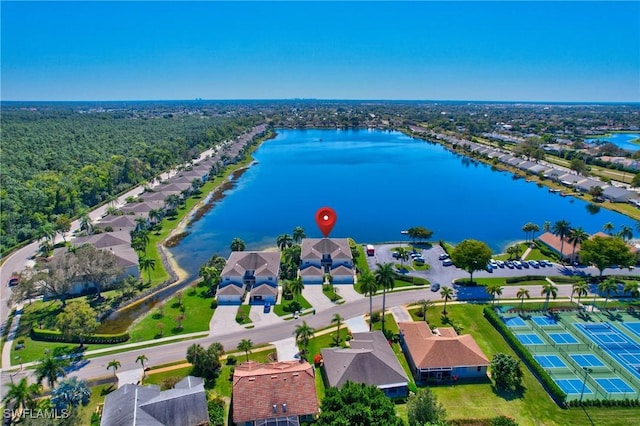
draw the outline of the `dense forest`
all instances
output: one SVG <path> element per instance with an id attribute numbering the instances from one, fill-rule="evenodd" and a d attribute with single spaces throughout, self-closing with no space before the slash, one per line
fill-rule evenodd
<path id="1" fill-rule="evenodd" d="M 176 105 L 134 107 L 122 106 L 115 108 L 87 108 L 76 105 L 59 104 L 26 107 L 2 105 L 2 143 L 0 155 L 0 249 L 2 253 L 19 243 L 33 238 L 49 229 L 62 226 L 84 210 L 108 200 L 131 186 L 149 179 L 172 166 L 185 161 L 219 142 L 230 139 L 248 130 L 260 120 L 259 116 L 243 112 L 213 110 L 183 109 Z"/>

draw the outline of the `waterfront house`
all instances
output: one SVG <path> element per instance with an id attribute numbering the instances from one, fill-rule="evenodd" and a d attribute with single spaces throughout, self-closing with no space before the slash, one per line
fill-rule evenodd
<path id="1" fill-rule="evenodd" d="M 609 201 L 614 202 L 628 202 L 630 199 L 638 197 L 638 193 L 623 188 L 612 186 L 608 186 L 610 187 L 605 188 L 603 192 L 603 198 Z"/>
<path id="2" fill-rule="evenodd" d="M 408 393 L 408 386 L 409 380 L 387 340 L 380 330 L 372 332 L 353 333 L 353 339 L 349 341 L 350 348 L 325 348 L 321 350 L 323 362 L 323 372 L 329 387 L 341 387 L 348 381 L 376 386 L 380 389 L 389 397 L 406 397 Z"/>
<path id="3" fill-rule="evenodd" d="M 234 251 L 230 256 L 221 274 L 221 278 L 217 293 L 218 302 L 228 304 L 241 303 L 246 292 L 250 292 L 250 303 L 275 303 L 278 292 L 278 278 L 280 271 L 280 252 Z M 256 291 L 255 295 L 252 290 Z"/>
<path id="4" fill-rule="evenodd" d="M 587 193 L 593 188 L 598 186 L 602 188 L 608 186 L 601 181 L 593 179 L 587 178 L 577 183 L 576 183 L 574 187 L 579 191 Z"/>
<path id="5" fill-rule="evenodd" d="M 243 363 L 235 367 L 233 375 L 232 388 L 232 420 L 234 425 L 243 426 L 255 426 L 280 425 L 295 426 L 303 422 L 311 422 L 319 412 L 319 406 L 316 392 L 314 368 L 307 362 L 294 360 L 263 364 L 252 361 Z"/>
<path id="6" fill-rule="evenodd" d="M 574 252 L 572 243 L 568 242 L 568 236 L 565 236 L 563 244 L 559 237 L 550 232 L 545 232 L 536 239 L 554 252 L 559 255 L 562 247 L 562 260 L 569 260 L 573 252 Z M 575 249 L 575 253 L 578 253 L 580 249 L 580 244 L 578 244 Z"/>
<path id="7" fill-rule="evenodd" d="M 352 253 L 347 238 L 306 238 L 302 240 L 300 274 L 305 284 L 313 284 L 318 283 L 316 280 L 316 270 L 311 274 L 305 273 L 305 269 L 312 267 L 320 269 L 325 274 L 331 274 L 335 284 L 354 284 L 354 269 Z"/>
<path id="8" fill-rule="evenodd" d="M 123 231 L 128 233 L 138 227 L 135 216 L 131 215 L 108 215 L 100 219 L 100 220 L 95 226 L 105 231 L 109 226 L 113 232 Z"/>
<path id="9" fill-rule="evenodd" d="M 486 376 L 487 370 L 490 362 L 471 335 L 458 335 L 452 327 L 442 327 L 433 332 L 425 321 L 419 322 L 404 322 L 398 323 L 400 331 L 400 343 L 415 379 L 419 382 L 437 382 L 462 380 L 470 378 L 477 378 Z"/>

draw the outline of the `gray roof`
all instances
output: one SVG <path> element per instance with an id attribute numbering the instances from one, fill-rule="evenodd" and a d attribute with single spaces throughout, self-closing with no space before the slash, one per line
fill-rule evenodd
<path id="1" fill-rule="evenodd" d="M 206 396 L 202 380 L 189 376 L 179 382 L 174 389 L 163 391 L 157 386 L 141 386 L 128 384 L 106 396 L 101 423 L 101 426 L 122 426 L 126 425 L 139 426 L 188 426 L 204 424 L 208 424 L 208 414 Z"/>
<path id="2" fill-rule="evenodd" d="M 579 189 L 587 191 L 591 189 L 593 187 L 599 186 L 605 188 L 606 184 L 600 181 L 592 179 L 586 179 L 576 184 L 575 187 Z"/>
<path id="3" fill-rule="evenodd" d="M 351 250 L 347 238 L 306 238 L 302 240 L 301 257 L 302 260 L 309 259 L 321 259 L 323 255 L 331 255 L 331 259 L 352 259 Z"/>
<path id="4" fill-rule="evenodd" d="M 612 186 L 608 186 L 610 187 L 605 188 L 603 192 L 603 196 L 608 199 L 614 199 L 625 198 L 629 199 L 638 194 L 634 192 L 627 190 L 628 189 Z"/>
<path id="5" fill-rule="evenodd" d="M 348 381 L 373 385 L 381 387 L 408 383 L 408 377 L 381 331 L 353 333 L 353 338 L 350 342 L 351 348 L 326 348 L 321 350 L 326 376 L 331 387 L 340 387 Z"/>
<path id="6" fill-rule="evenodd" d="M 229 276 L 244 276 L 246 271 L 253 271 L 253 276 L 273 276 L 277 277 L 279 275 L 281 254 L 279 251 L 275 252 L 258 251 L 234 251 L 231 254 L 221 274 L 222 277 Z"/>
<path id="7" fill-rule="evenodd" d="M 129 231 L 118 231 L 114 232 L 108 232 L 80 237 L 75 238 L 70 241 L 73 246 L 79 247 L 85 244 L 89 244 L 97 248 L 115 247 L 116 246 L 123 245 L 130 246 L 131 242 L 131 237 Z"/>

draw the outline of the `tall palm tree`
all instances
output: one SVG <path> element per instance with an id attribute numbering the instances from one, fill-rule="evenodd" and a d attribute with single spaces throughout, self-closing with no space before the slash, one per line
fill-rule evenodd
<path id="1" fill-rule="evenodd" d="M 164 200 L 164 202 L 167 208 L 167 210 L 174 210 L 179 205 L 180 201 L 180 197 L 176 194 L 172 194 L 167 196 Z"/>
<path id="2" fill-rule="evenodd" d="M 398 247 L 396 250 L 398 257 L 401 261 L 401 264 L 404 265 L 404 262 L 408 260 L 409 256 L 409 254 L 408 250 L 404 247 Z"/>
<path id="3" fill-rule="evenodd" d="M 80 230 L 85 232 L 90 235 L 94 228 L 93 223 L 91 219 L 87 213 L 81 215 L 80 220 Z"/>
<path id="4" fill-rule="evenodd" d="M 522 312 L 523 310 L 523 306 L 524 300 L 525 298 L 529 299 L 530 298 L 530 294 L 528 289 L 522 288 L 520 288 L 516 294 L 516 297 L 520 299 L 521 301 L 521 307 L 520 311 Z"/>
<path id="5" fill-rule="evenodd" d="M 577 245 L 580 244 L 589 239 L 590 235 L 581 228 L 583 227 L 579 227 L 570 230 L 568 237 L 568 242 L 572 244 L 572 249 L 571 262 L 575 262 L 575 253 Z"/>
<path id="6" fill-rule="evenodd" d="M 570 233 L 571 227 L 569 222 L 565 220 L 562 220 L 555 222 L 552 228 L 552 233 L 560 238 L 561 241 L 560 254 L 561 261 L 565 260 L 564 259 L 563 249 L 565 237 Z"/>
<path id="7" fill-rule="evenodd" d="M 547 221 L 545 221 L 542 228 L 543 232 L 550 232 L 551 228 L 551 222 Z"/>
<path id="8" fill-rule="evenodd" d="M 335 340 L 336 346 L 339 345 L 340 341 L 340 328 L 344 319 L 339 313 L 335 313 L 331 320 L 331 324 L 335 323 L 337 328 Z"/>
<path id="9" fill-rule="evenodd" d="M 382 317 L 381 316 L 382 325 L 382 329 L 383 335 L 385 330 L 385 320 L 386 294 L 387 290 L 393 289 L 395 285 L 395 273 L 393 270 L 393 266 L 391 263 L 379 264 L 381 263 L 376 263 L 377 268 L 375 272 L 375 279 L 377 283 L 379 288 L 382 288 L 383 292 Z"/>
<path id="10" fill-rule="evenodd" d="M 115 380 L 116 376 L 117 369 L 121 367 L 121 363 L 118 360 L 114 359 L 107 364 L 107 370 L 112 369 L 113 369 L 114 378 Z"/>
<path id="11" fill-rule="evenodd" d="M 607 302 L 611 292 L 616 292 L 618 287 L 617 281 L 613 278 L 609 278 L 599 283 L 597 287 L 600 292 L 605 294 L 605 301 L 602 309 L 606 309 Z"/>
<path id="12" fill-rule="evenodd" d="M 429 299 L 422 299 L 417 302 L 417 303 L 420 307 L 420 311 L 425 321 L 426 323 L 427 321 L 427 312 L 430 307 L 433 306 L 433 301 Z"/>
<path id="13" fill-rule="evenodd" d="M 363 271 L 358 280 L 361 292 L 365 295 L 369 297 L 370 306 L 369 325 L 369 332 L 372 328 L 372 323 L 371 319 L 372 315 L 372 296 L 376 294 L 379 288 L 376 278 L 372 273 L 368 271 Z"/>
<path id="14" fill-rule="evenodd" d="M 492 300 L 492 304 L 496 303 L 495 302 L 495 296 L 498 292 L 498 291 L 502 292 L 502 287 L 498 284 L 490 284 L 485 287 L 486 292 L 490 294 Z"/>
<path id="15" fill-rule="evenodd" d="M 294 279 L 289 281 L 289 289 L 293 294 L 297 302 L 299 299 L 298 295 L 299 296 L 304 288 L 304 283 L 301 277 L 298 277 Z"/>
<path id="16" fill-rule="evenodd" d="M 249 353 L 253 347 L 253 342 L 249 339 L 242 339 L 239 344 L 238 343 L 237 349 L 245 352 L 247 362 L 250 361 L 248 357 Z"/>
<path id="17" fill-rule="evenodd" d="M 546 296 L 545 305 L 545 310 L 548 310 L 549 301 L 550 297 L 553 297 L 554 301 L 556 299 L 558 290 L 558 287 L 553 284 L 549 282 L 544 282 L 546 283 L 542 285 L 542 288 L 541 295 Z"/>
<path id="18" fill-rule="evenodd" d="M 303 358 L 306 353 L 308 345 L 310 340 L 314 337 L 315 329 L 311 327 L 303 320 L 303 323 L 297 326 L 294 332 L 296 341 L 301 348 L 301 354 Z"/>
<path id="19" fill-rule="evenodd" d="M 636 298 L 640 297 L 640 283 L 636 282 L 626 282 L 624 286 L 624 293 L 629 292 L 632 300 Z"/>
<path id="20" fill-rule="evenodd" d="M 162 209 L 152 209 L 149 213 L 148 215 L 149 219 L 152 223 L 154 225 L 158 223 L 162 217 Z"/>
<path id="21" fill-rule="evenodd" d="M 443 311 L 443 313 L 446 317 L 447 314 L 446 307 L 448 299 L 449 300 L 453 299 L 453 295 L 454 293 L 452 288 L 445 286 L 441 289 L 440 293 L 441 297 L 445 300 Z"/>
<path id="22" fill-rule="evenodd" d="M 536 224 L 535 223 L 531 223 L 530 229 L 531 233 L 531 241 L 533 242 L 535 239 L 535 235 L 540 231 L 540 227 Z"/>
<path id="23" fill-rule="evenodd" d="M 235 237 L 232 241 L 230 247 L 231 251 L 244 251 L 245 247 L 245 242 L 241 239 L 237 237 Z"/>
<path id="24" fill-rule="evenodd" d="M 609 235 L 613 235 L 613 232 L 615 229 L 614 223 L 608 222 L 604 224 L 602 230 Z"/>
<path id="25" fill-rule="evenodd" d="M 293 244 L 293 238 L 288 234 L 282 234 L 277 237 L 277 238 L 276 242 L 281 251 L 288 247 L 291 247 Z"/>
<path id="26" fill-rule="evenodd" d="M 578 301 L 577 302 L 579 306 L 580 304 L 580 300 L 582 296 L 586 296 L 588 293 L 588 284 L 585 280 L 581 280 L 572 284 L 572 294 L 571 299 L 575 293 L 578 297 Z"/>
<path id="27" fill-rule="evenodd" d="M 155 259 L 149 258 L 144 256 L 139 259 L 139 267 L 143 270 L 147 272 L 148 277 L 148 281 L 150 284 L 151 280 L 150 274 L 152 270 L 155 270 L 155 266 L 156 264 Z"/>
<path id="28" fill-rule="evenodd" d="M 45 378 L 50 389 L 54 388 L 58 378 L 66 376 L 64 368 L 68 366 L 69 364 L 68 360 L 62 358 L 58 358 L 49 353 L 48 352 L 36 367 L 35 371 L 37 384 L 41 384 Z"/>
<path id="29" fill-rule="evenodd" d="M 631 240 L 633 237 L 633 231 L 631 227 L 624 225 L 622 225 L 619 234 L 618 234 L 625 242 Z"/>
<path id="30" fill-rule="evenodd" d="M 6 384 L 5 394 L 2 400 L 6 405 L 7 408 L 12 407 L 13 411 L 13 417 L 16 419 L 21 418 L 23 410 L 28 407 L 35 406 L 35 400 L 40 394 L 41 389 L 39 384 L 35 383 L 30 385 L 26 377 L 23 377 L 17 384 L 11 383 Z"/>
<path id="31" fill-rule="evenodd" d="M 297 244 L 301 244 L 302 239 L 306 238 L 306 236 L 305 232 L 303 228 L 299 226 L 298 226 L 294 228 L 293 233 L 293 241 Z"/>
<path id="32" fill-rule="evenodd" d="M 137 357 L 135 362 L 138 363 L 139 361 L 143 370 L 143 379 L 146 375 L 145 364 L 146 361 L 147 363 L 148 359 L 144 354 L 142 354 Z"/>

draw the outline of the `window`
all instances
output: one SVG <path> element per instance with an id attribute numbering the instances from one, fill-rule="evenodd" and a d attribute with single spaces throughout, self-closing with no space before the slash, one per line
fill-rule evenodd
<path id="1" fill-rule="evenodd" d="M 480 366 L 479 367 L 478 365 L 477 370 L 479 373 L 482 369 L 482 367 Z"/>

